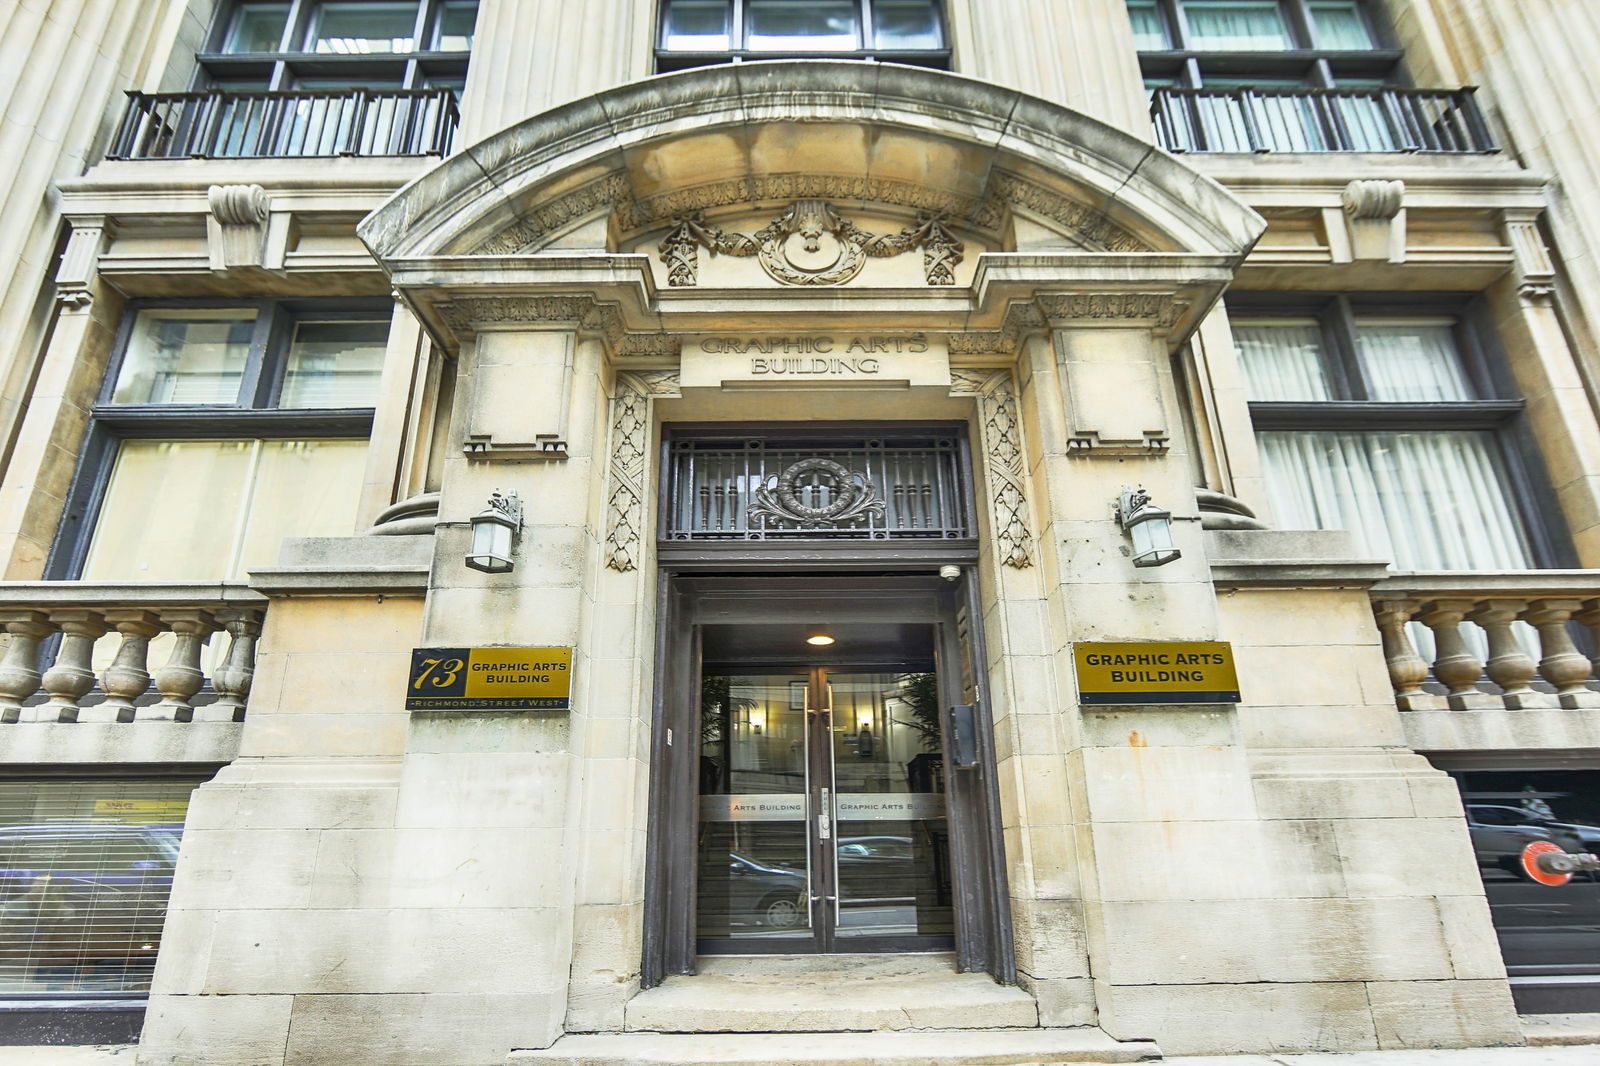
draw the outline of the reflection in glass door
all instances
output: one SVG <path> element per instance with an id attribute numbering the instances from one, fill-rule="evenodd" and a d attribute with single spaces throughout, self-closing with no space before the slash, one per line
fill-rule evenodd
<path id="1" fill-rule="evenodd" d="M 809 666 L 785 672 L 704 672 L 701 691 L 697 935 L 701 951 L 804 951 L 941 950 L 953 943 L 953 912 L 936 675 L 926 671 Z"/>

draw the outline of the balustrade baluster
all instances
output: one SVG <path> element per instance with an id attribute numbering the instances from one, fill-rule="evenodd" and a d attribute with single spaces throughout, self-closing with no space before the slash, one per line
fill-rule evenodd
<path id="1" fill-rule="evenodd" d="M 1527 608 L 1526 601 L 1515 599 L 1489 599 L 1481 601 L 1467 617 L 1485 631 L 1488 644 L 1486 671 L 1489 677 L 1502 691 L 1502 699 L 1508 709 L 1528 709 L 1540 705 L 1545 701 L 1529 685 L 1537 674 L 1537 665 L 1524 649 L 1512 630 L 1512 625 Z"/>
<path id="2" fill-rule="evenodd" d="M 192 720 L 194 712 L 192 700 L 204 685 L 201 657 L 203 647 L 217 627 L 210 613 L 197 609 L 169 609 L 161 611 L 161 619 L 176 635 L 175 645 L 167 664 L 153 673 L 154 684 L 163 697 L 159 703 L 140 712 L 139 718 L 186 722 Z"/>
<path id="3" fill-rule="evenodd" d="M 230 646 L 224 663 L 215 670 L 211 683 L 219 698 L 214 703 L 195 709 L 195 719 L 202 721 L 243 721 L 255 666 L 256 643 L 261 631 L 261 614 L 259 610 L 230 608 L 213 612 L 214 619 L 230 635 Z"/>
<path id="4" fill-rule="evenodd" d="M 22 703 L 38 691 L 41 675 L 37 668 L 39 641 L 54 631 L 45 614 L 36 611 L 21 610 L 0 612 L 0 625 L 11 640 L 0 663 L 0 723 L 15 723 L 19 721 Z"/>
<path id="5" fill-rule="evenodd" d="M 1538 629 L 1541 642 L 1540 672 L 1544 680 L 1556 688 L 1561 707 L 1600 706 L 1600 694 L 1591 693 L 1587 688 L 1591 667 L 1589 660 L 1577 652 L 1566 627 L 1580 605 L 1579 600 L 1541 599 L 1532 602 L 1523 618 Z"/>
<path id="6" fill-rule="evenodd" d="M 1394 689 L 1397 705 L 1402 709 L 1416 709 L 1425 696 L 1420 686 L 1428 674 L 1428 665 L 1417 653 L 1406 627 L 1418 605 L 1415 600 L 1379 600 L 1374 602 L 1374 610 L 1381 636 L 1390 679 Z"/>
<path id="7" fill-rule="evenodd" d="M 82 609 L 63 609 L 50 612 L 49 619 L 63 634 L 55 662 L 42 676 L 42 686 L 50 697 L 48 702 L 37 707 L 24 709 L 21 721 L 74 722 L 79 720 L 80 702 L 93 688 L 96 680 L 92 665 L 93 648 L 97 639 L 107 632 L 107 627 L 99 612 Z"/>
<path id="8" fill-rule="evenodd" d="M 1592 647 L 1596 648 L 1596 654 L 1590 656 L 1592 677 L 1600 679 L 1600 598 L 1584 601 L 1582 610 L 1573 617 L 1584 626 L 1590 637 Z"/>
<path id="9" fill-rule="evenodd" d="M 1479 694 L 1476 686 L 1484 671 L 1484 665 L 1468 651 L 1460 630 L 1460 623 L 1474 606 L 1471 600 L 1436 600 L 1425 604 L 1419 618 L 1433 633 L 1436 651 L 1433 672 L 1435 678 L 1447 687 L 1447 703 L 1452 710 L 1468 710 L 1480 705 L 1485 701 L 1475 699 Z"/>
<path id="10" fill-rule="evenodd" d="M 104 620 L 121 635 L 121 643 L 114 660 L 101 676 L 101 686 L 106 695 L 104 703 L 80 710 L 78 721 L 132 722 L 135 716 L 134 701 L 148 690 L 150 679 L 147 660 L 149 640 L 163 628 L 159 617 L 153 612 L 140 609 L 118 609 L 103 612 Z"/>

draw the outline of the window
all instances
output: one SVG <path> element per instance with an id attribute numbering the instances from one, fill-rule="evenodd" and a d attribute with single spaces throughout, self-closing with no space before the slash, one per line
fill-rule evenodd
<path id="1" fill-rule="evenodd" d="M 159 946 L 190 795 L 197 782 L 191 779 L 105 779 L 80 780 L 0 780 L 0 985 L 6 993 L 86 997 L 148 992 Z"/>
<path id="2" fill-rule="evenodd" d="M 239 578 L 250 567 L 273 564 L 284 536 L 351 535 L 388 331 L 389 309 L 383 302 L 260 302 L 216 306 L 147 306 L 130 311 L 119 355 L 107 377 L 50 570 L 52 577 L 98 580 L 213 580 Z"/>
<path id="3" fill-rule="evenodd" d="M 1344 299 L 1268 303 L 1241 297 L 1229 301 L 1234 337 L 1247 388 L 1274 521 L 1278 528 L 1350 529 L 1362 554 L 1389 559 L 1402 570 L 1523 569 L 1554 564 L 1531 503 L 1530 478 L 1518 458 L 1520 401 L 1495 398 L 1509 393 L 1480 351 L 1465 309 L 1447 303 L 1401 308 Z"/>
<path id="4" fill-rule="evenodd" d="M 1355 0 L 1127 0 L 1143 71 L 1149 84 L 1195 88 L 1247 83 L 1258 86 L 1369 87 L 1397 83 L 1401 51 L 1389 47 L 1366 7 Z"/>
<path id="5" fill-rule="evenodd" d="M 211 50 L 199 56 L 198 88 L 245 90 L 423 89 L 460 87 L 466 72 L 477 12 L 477 0 L 295 0 L 291 2 L 246 2 L 224 8 L 212 33 Z"/>
<path id="6" fill-rule="evenodd" d="M 1469 833 L 1506 967 L 1512 978 L 1536 978 L 1519 990 L 1519 998 L 1532 994 L 1571 1004 L 1573 995 L 1594 987 L 1592 974 L 1600 973 L 1600 926 L 1593 917 L 1600 908 L 1600 874 L 1579 872 L 1564 881 L 1540 883 L 1529 870 L 1529 847 L 1600 855 L 1600 771 L 1590 768 L 1452 769 L 1465 806 Z M 1570 983 L 1559 981 L 1563 975 L 1577 978 Z M 1568 1009 L 1542 1005 L 1534 1010 Z"/>
<path id="7" fill-rule="evenodd" d="M 877 59 L 947 69 L 950 54 L 938 0 L 663 0 L 657 50 L 657 69 L 662 72 L 728 61 L 805 57 Z"/>
<path id="8" fill-rule="evenodd" d="M 1233 152 L 1492 152 L 1498 150 L 1469 89 L 1405 89 L 1400 50 L 1389 46 L 1390 34 L 1373 17 L 1376 7 L 1351 0 L 1128 0 L 1128 10 L 1160 143 L 1171 151 Z"/>

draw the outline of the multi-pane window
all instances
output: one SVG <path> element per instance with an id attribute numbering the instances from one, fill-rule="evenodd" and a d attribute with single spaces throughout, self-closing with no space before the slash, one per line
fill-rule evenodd
<path id="1" fill-rule="evenodd" d="M 868 58 L 942 68 L 949 66 L 949 48 L 939 0 L 663 0 L 656 55 L 658 71 L 667 71 L 733 60 L 809 57 Z"/>
<path id="2" fill-rule="evenodd" d="M 273 563 L 284 536 L 351 535 L 390 319 L 383 305 L 345 301 L 149 307 L 131 312 L 119 357 L 106 381 L 51 568 L 52 576 L 104 580 L 208 580 L 238 578 L 249 568 Z"/>
<path id="3" fill-rule="evenodd" d="M 1364 4 L 1354 0 L 1127 0 L 1144 74 L 1154 84 L 1196 87 L 1248 80 L 1257 85 L 1332 86 L 1371 86 L 1394 82 L 1402 53 L 1385 45 L 1385 37 Z"/>
<path id="4" fill-rule="evenodd" d="M 459 88 L 464 83 L 477 13 L 477 0 L 293 0 L 289 2 L 244 2 L 223 9 L 213 30 L 208 51 L 199 56 L 199 88 L 213 87 L 240 90 L 345 89 L 349 88 L 398 89 Z"/>
<path id="5" fill-rule="evenodd" d="M 1489 152 L 1496 148 L 1469 90 L 1404 88 L 1400 51 L 1390 46 L 1391 35 L 1375 17 L 1375 5 L 1352 0 L 1127 0 L 1132 29 L 1161 144 L 1174 151 L 1234 152 Z"/>
<path id="6" fill-rule="evenodd" d="M 1516 448 L 1520 401 L 1494 398 L 1502 393 L 1461 314 L 1404 312 L 1337 299 L 1294 306 L 1230 302 L 1235 344 L 1246 382 L 1274 523 L 1279 528 L 1350 529 L 1362 554 L 1389 559 L 1403 570 L 1518 569 L 1552 565 L 1551 551 L 1534 518 L 1529 477 Z"/>

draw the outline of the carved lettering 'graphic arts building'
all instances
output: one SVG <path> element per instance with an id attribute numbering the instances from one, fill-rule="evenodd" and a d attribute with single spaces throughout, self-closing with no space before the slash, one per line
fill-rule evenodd
<path id="1" fill-rule="evenodd" d="M 1130 1060 L 1168 1053 L 1518 1044 L 1521 1014 L 1600 1009 L 1600 220 L 1595 89 L 1564 76 L 1600 52 L 1600 9 L 1580 0 L 232 0 L 28 0 L 0 18 L 12 86 L 0 90 L 0 567 L 0 1043 L 136 1043 L 140 1066 L 459 1066 L 733 1061 L 752 1032 L 815 1063 Z"/>

